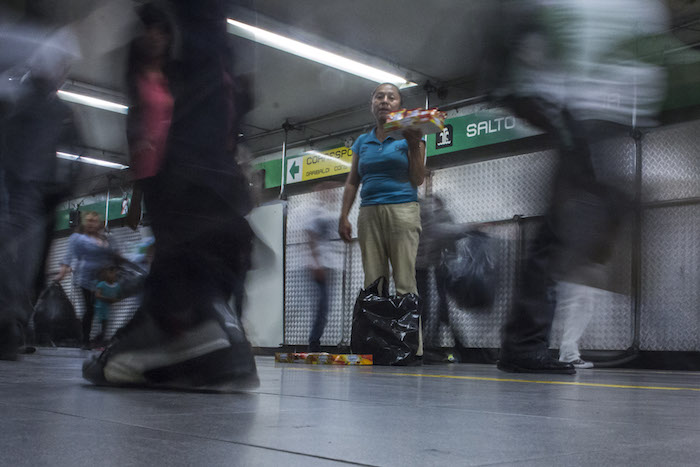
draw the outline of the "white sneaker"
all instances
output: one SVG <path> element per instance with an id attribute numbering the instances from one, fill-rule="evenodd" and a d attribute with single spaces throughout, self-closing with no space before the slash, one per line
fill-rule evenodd
<path id="1" fill-rule="evenodd" d="M 575 360 L 567 363 L 571 363 L 575 368 L 580 369 L 589 369 L 594 367 L 594 364 L 591 362 L 583 360 L 579 358 Z"/>

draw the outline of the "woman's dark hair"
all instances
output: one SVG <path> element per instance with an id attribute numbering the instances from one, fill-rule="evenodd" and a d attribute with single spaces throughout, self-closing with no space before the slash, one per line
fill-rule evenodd
<path id="1" fill-rule="evenodd" d="M 138 79 L 153 58 L 148 53 L 148 45 L 142 32 L 130 42 L 128 53 L 127 66 L 125 78 L 128 101 L 130 107 L 127 117 L 127 139 L 129 143 L 138 140 L 140 131 L 142 127 L 140 120 L 141 116 L 139 105 Z M 173 26 L 167 13 L 152 3 L 148 3 L 138 8 L 137 13 L 145 29 L 158 28 L 171 39 L 165 52 L 165 60 L 162 71 L 167 78 L 171 73 L 171 50 L 173 43 Z"/>
<path id="2" fill-rule="evenodd" d="M 380 84 L 376 86 L 372 92 L 371 97 L 372 100 L 379 87 L 387 85 L 394 87 L 399 97 L 400 104 L 404 103 L 403 102 L 403 97 L 402 95 L 399 87 L 393 83 L 386 82 Z"/>
<path id="3" fill-rule="evenodd" d="M 112 265 L 111 265 L 101 269 L 98 274 L 98 280 L 106 282 L 108 279 L 108 274 L 112 272 L 116 272 L 117 270 L 116 266 Z"/>
<path id="4" fill-rule="evenodd" d="M 164 29 L 162 30 L 172 36 L 172 28 L 170 20 L 166 12 L 153 3 L 148 3 L 143 5 L 137 9 L 137 13 L 142 23 L 146 28 L 153 27 L 158 27 Z"/>
<path id="5" fill-rule="evenodd" d="M 152 58 L 147 55 L 147 47 L 144 41 L 143 35 L 140 35 L 132 40 L 129 46 L 126 76 L 127 95 L 131 104 L 137 102 L 138 95 L 137 84 L 138 75 L 139 75 Z M 137 9 L 137 13 L 145 29 L 158 28 L 171 38 L 170 43 L 166 52 L 166 57 L 170 57 L 173 35 L 173 27 L 170 18 L 166 12 L 152 3 L 147 3 Z M 168 74 L 167 63 L 163 72 Z"/>

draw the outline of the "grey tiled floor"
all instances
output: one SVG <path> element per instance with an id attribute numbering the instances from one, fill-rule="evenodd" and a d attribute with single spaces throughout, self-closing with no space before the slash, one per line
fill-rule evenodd
<path id="1" fill-rule="evenodd" d="M 508 375 L 486 365 L 425 366 L 420 368 L 339 367 L 275 364 L 270 357 L 258 357 L 261 388 L 248 393 L 226 395 L 98 388 L 85 384 L 79 375 L 83 353 L 68 349 L 41 349 L 19 362 L 0 362 L 0 465 L 7 466 L 161 466 L 311 466 L 334 465 L 425 466 L 500 465 L 539 466 L 700 465 L 700 373 L 615 370 L 581 370 L 576 377 Z"/>

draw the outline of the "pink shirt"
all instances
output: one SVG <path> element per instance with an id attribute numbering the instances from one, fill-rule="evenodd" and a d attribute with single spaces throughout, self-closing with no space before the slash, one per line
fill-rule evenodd
<path id="1" fill-rule="evenodd" d="M 139 77 L 137 85 L 140 102 L 141 120 L 142 128 L 140 132 L 141 138 L 136 143 L 132 152 L 132 167 L 135 179 L 140 179 L 157 175 L 163 163 L 173 110 L 173 98 L 168 87 L 168 81 L 162 73 L 150 72 Z"/>

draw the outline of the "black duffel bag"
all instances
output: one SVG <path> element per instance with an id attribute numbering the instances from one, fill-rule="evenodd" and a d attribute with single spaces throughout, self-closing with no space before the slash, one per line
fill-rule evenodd
<path id="1" fill-rule="evenodd" d="M 146 278 L 148 274 L 145 270 L 135 263 L 128 261 L 123 261 L 119 266 L 117 272 L 117 281 L 120 286 L 120 294 L 119 299 L 122 299 L 134 296 L 140 294 L 144 288 Z"/>
<path id="2" fill-rule="evenodd" d="M 54 345 L 61 343 L 78 342 L 81 337 L 81 323 L 77 316 L 73 306 L 59 282 L 52 282 L 40 295 L 34 308 L 33 320 L 36 339 L 39 344 L 47 344 Z"/>
<path id="3" fill-rule="evenodd" d="M 374 281 L 366 290 L 361 290 L 356 301 L 354 310 L 351 337 L 351 351 L 356 354 L 373 354 L 373 364 L 380 365 L 409 365 L 414 362 L 418 348 L 419 336 L 419 299 L 417 295 L 411 293 L 403 295 L 389 296 L 387 291 L 388 285 L 383 288 L 384 294 L 379 294 L 379 285 L 387 280 L 382 277 Z"/>
<path id="4" fill-rule="evenodd" d="M 483 232 L 477 231 L 472 231 L 454 244 L 453 248 L 447 248 L 442 251 L 441 263 L 436 272 L 437 280 L 443 281 L 445 288 L 461 308 L 485 308 L 493 304 L 498 284 L 498 272 L 496 262 L 496 254 L 494 240 Z"/>

